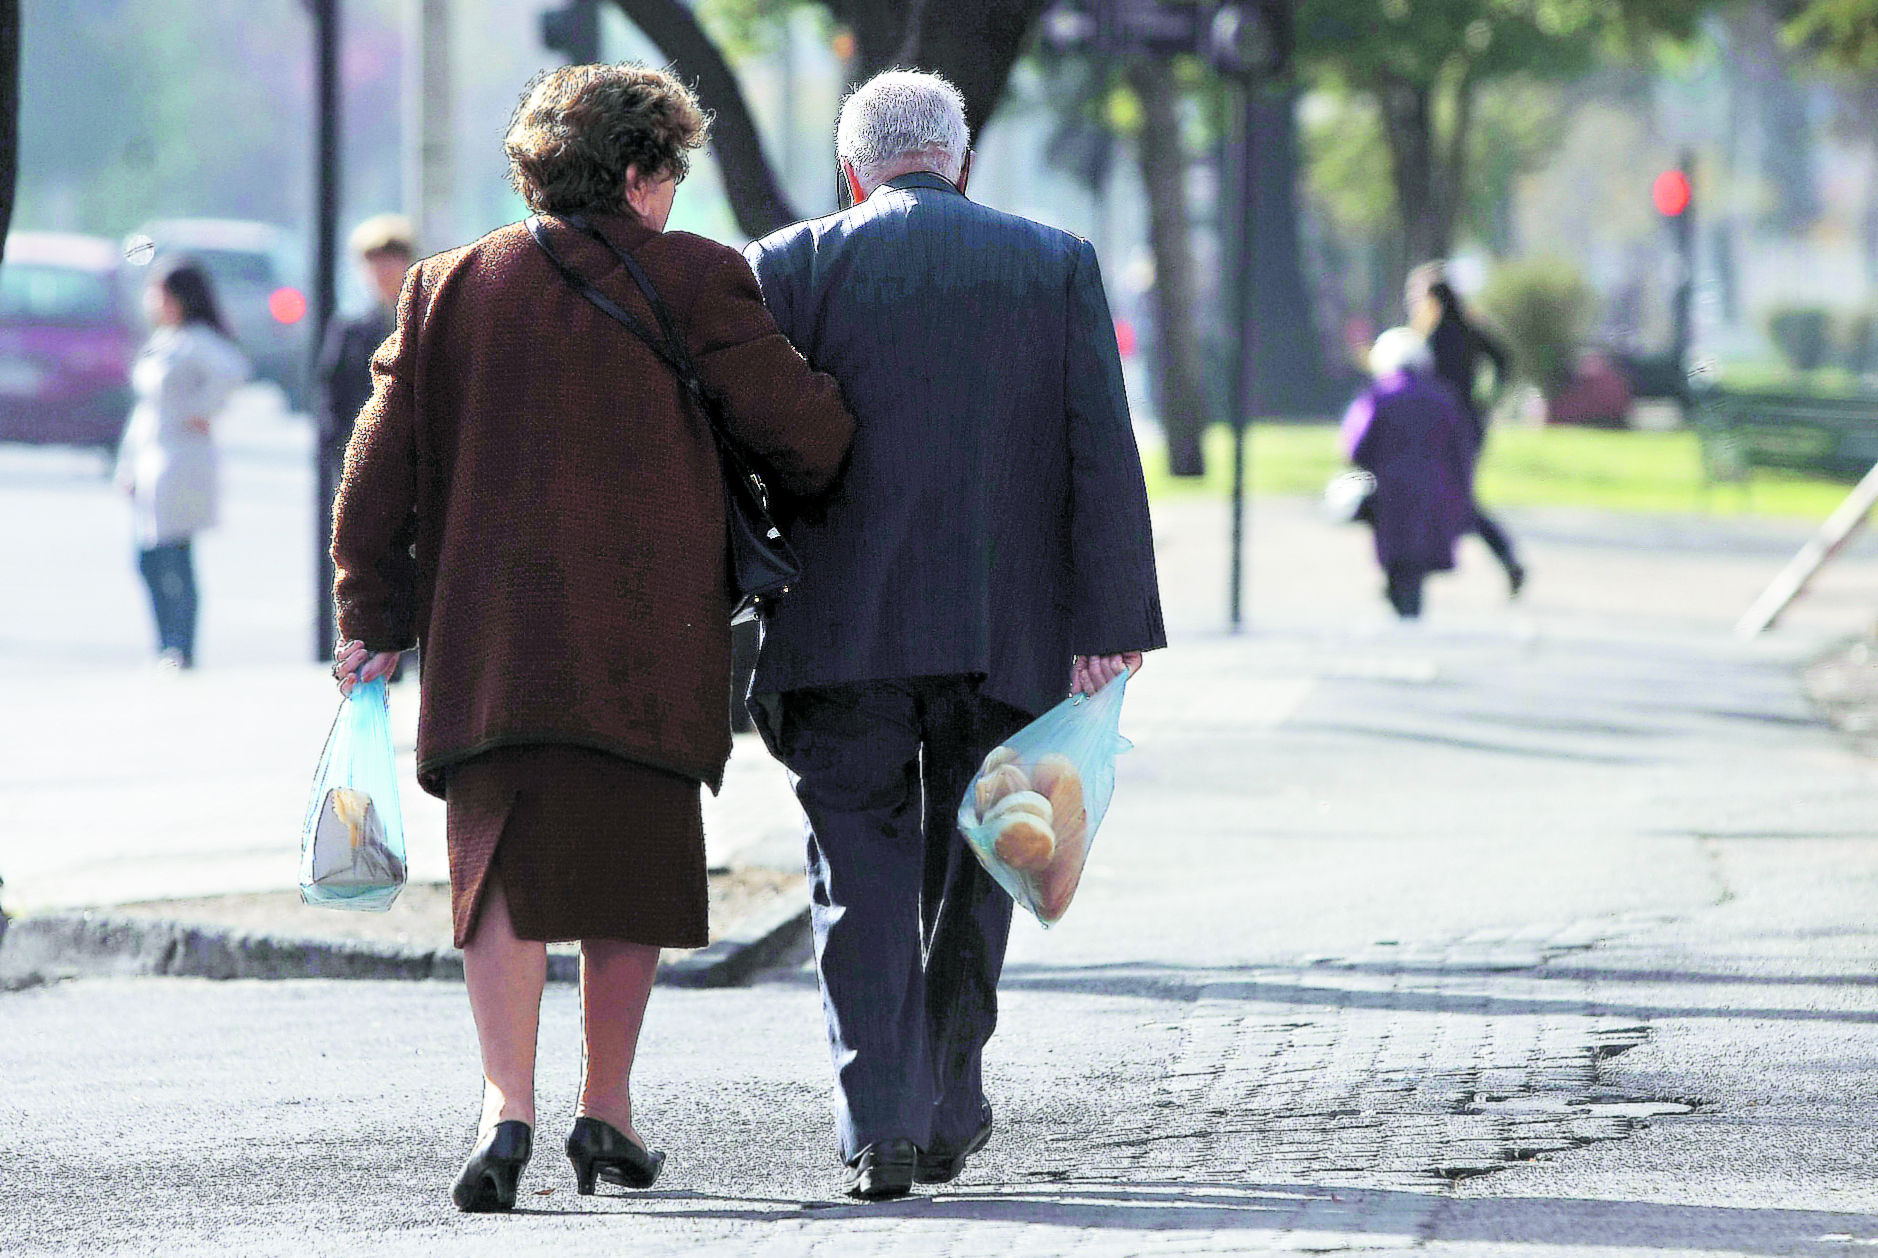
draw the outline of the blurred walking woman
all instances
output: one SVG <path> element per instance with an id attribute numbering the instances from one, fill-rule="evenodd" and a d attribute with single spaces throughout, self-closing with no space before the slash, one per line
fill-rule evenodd
<path id="1" fill-rule="evenodd" d="M 728 755 L 729 613 L 723 487 L 712 434 L 667 366 L 567 282 L 519 223 L 415 265 L 400 297 L 395 330 L 373 358 L 374 387 L 347 450 L 333 536 L 342 687 L 385 674 L 401 649 L 423 644 L 417 775 L 424 789 L 446 799 L 454 920 L 486 1075 L 479 1139 L 452 1192 L 460 1210 L 508 1210 L 532 1146 L 536 1037 L 547 941 L 581 941 L 585 1073 L 566 1151 L 583 1194 L 599 1179 L 629 1187 L 650 1187 L 663 1163 L 636 1131 L 628 1078 L 660 948 L 706 944 L 706 883 L 699 785 L 719 786 Z M 750 268 L 733 248 L 664 228 L 678 183 L 709 125 L 689 90 L 665 73 L 629 64 L 555 69 L 530 84 L 505 141 L 514 186 L 540 217 L 555 254 L 650 327 L 658 324 L 613 249 L 633 256 L 665 299 L 706 387 L 724 399 L 734 437 L 786 492 L 808 496 L 830 482 L 853 428 L 833 379 L 814 372 L 774 327 Z"/>
<path id="2" fill-rule="evenodd" d="M 1424 580 L 1429 573 L 1453 569 L 1455 541 L 1470 529 L 1474 515 L 1470 482 L 1475 446 L 1455 391 L 1433 376 L 1434 361 L 1425 340 L 1411 328 L 1401 327 L 1382 332 L 1371 351 L 1369 364 L 1375 383 L 1352 403 L 1342 423 L 1343 446 L 1353 463 L 1373 474 L 1376 484 L 1364 510 L 1374 532 L 1375 554 L 1385 576 L 1385 596 L 1400 618 L 1412 621 L 1421 615 Z"/>
<path id="3" fill-rule="evenodd" d="M 219 490 L 212 422 L 232 391 L 248 374 L 247 362 L 228 336 L 204 268 L 188 258 L 175 258 L 159 266 L 144 292 L 145 311 L 153 329 L 130 373 L 136 400 L 120 444 L 115 481 L 131 498 L 140 569 L 149 591 L 158 633 L 160 661 L 168 670 L 194 667 L 198 601 L 192 550 L 193 534 L 216 523 Z"/>
<path id="4" fill-rule="evenodd" d="M 1505 389 L 1511 362 L 1502 346 L 1467 319 L 1457 295 L 1446 279 L 1443 262 L 1422 263 L 1409 274 L 1405 296 L 1411 327 L 1426 338 L 1431 356 L 1433 376 L 1453 389 L 1471 433 L 1476 463 L 1485 444 L 1487 419 L 1476 399 L 1478 368 L 1483 357 L 1492 365 L 1496 389 Z M 1504 569 L 1511 596 L 1517 597 L 1526 582 L 1526 571 L 1519 560 L 1510 533 L 1495 519 L 1476 505 L 1469 529 L 1480 537 Z"/>

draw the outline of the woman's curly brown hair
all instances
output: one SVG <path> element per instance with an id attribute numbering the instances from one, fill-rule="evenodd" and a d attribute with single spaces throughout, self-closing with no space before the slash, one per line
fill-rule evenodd
<path id="1" fill-rule="evenodd" d="M 511 184 L 533 210 L 544 213 L 620 212 L 627 167 L 636 165 L 642 174 L 682 179 L 688 170 L 690 152 L 705 144 L 711 121 L 689 89 L 669 73 L 637 64 L 568 66 L 544 72 L 530 81 L 512 117 L 504 143 Z"/>

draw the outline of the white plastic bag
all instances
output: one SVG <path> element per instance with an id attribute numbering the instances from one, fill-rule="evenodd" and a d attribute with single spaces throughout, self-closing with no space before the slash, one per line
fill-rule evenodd
<path id="1" fill-rule="evenodd" d="M 304 903 L 349 910 L 384 911 L 395 901 L 407 878 L 405 847 L 384 680 L 356 685 L 341 705 L 320 760 L 303 826 L 300 889 Z"/>
<path id="2" fill-rule="evenodd" d="M 1375 476 L 1365 469 L 1353 468 L 1337 474 L 1327 483 L 1322 500 L 1322 509 L 1325 517 L 1335 523 L 1353 523 L 1365 518 L 1365 510 L 1377 484 Z"/>
<path id="3" fill-rule="evenodd" d="M 1118 730 L 1127 673 L 1091 696 L 1071 696 L 990 753 L 959 804 L 957 824 L 980 861 L 1007 892 L 1047 927 L 1061 919 L 1076 891 L 1092 841 L 1113 795 L 1115 757 L 1133 746 Z"/>

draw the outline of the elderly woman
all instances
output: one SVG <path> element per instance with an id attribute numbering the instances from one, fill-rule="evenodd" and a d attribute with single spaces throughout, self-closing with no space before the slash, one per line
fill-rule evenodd
<path id="1" fill-rule="evenodd" d="M 1471 529 L 1474 513 L 1470 489 L 1475 442 L 1455 391 L 1432 375 L 1433 359 L 1425 339 L 1411 328 L 1399 327 L 1383 332 L 1371 350 L 1369 364 L 1375 383 L 1352 403 L 1342 423 L 1343 447 L 1353 463 L 1374 475 L 1376 485 L 1364 509 L 1374 531 L 1375 552 L 1386 578 L 1385 595 L 1399 617 L 1409 621 L 1421 616 L 1423 584 L 1428 573 L 1453 569 L 1455 541 Z"/>
<path id="2" fill-rule="evenodd" d="M 710 428 L 664 363 L 569 284 L 520 223 L 415 265 L 399 299 L 396 329 L 373 359 L 375 386 L 348 448 L 333 537 L 341 686 L 385 675 L 402 649 L 423 643 L 417 759 L 420 784 L 446 801 L 454 919 L 486 1075 L 480 1138 L 452 1192 L 463 1211 L 508 1210 L 532 1145 L 536 1038 L 547 941 L 580 940 L 586 1070 L 567 1150 L 582 1194 L 599 1178 L 630 1187 L 650 1187 L 664 1159 L 635 1132 L 629 1075 L 660 948 L 704 945 L 707 899 L 699 784 L 719 787 L 731 744 L 725 702 L 731 669 L 724 488 Z M 691 93 L 670 75 L 632 64 L 555 69 L 530 84 L 505 139 L 513 185 L 541 218 L 554 253 L 649 326 L 654 318 L 613 249 L 634 257 L 670 307 L 704 385 L 724 401 L 732 438 L 785 492 L 810 496 L 832 481 L 853 428 L 834 381 L 814 372 L 774 327 L 749 266 L 732 248 L 664 228 L 691 151 L 704 143 L 707 123 Z"/>
<path id="3" fill-rule="evenodd" d="M 248 375 L 248 363 L 229 337 L 204 267 L 186 256 L 161 263 L 144 291 L 145 311 L 153 330 L 130 373 L 136 400 L 120 444 L 115 481 L 132 502 L 140 570 L 148 588 L 158 633 L 160 667 L 174 672 L 193 668 L 199 604 L 192 551 L 194 534 L 216 523 L 219 489 L 212 421 L 232 392 Z"/>

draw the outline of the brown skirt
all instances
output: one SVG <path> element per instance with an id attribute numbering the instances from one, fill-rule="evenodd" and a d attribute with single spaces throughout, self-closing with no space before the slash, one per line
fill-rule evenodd
<path id="1" fill-rule="evenodd" d="M 600 752 L 561 743 L 498 748 L 452 767 L 445 786 L 455 943 L 461 949 L 474 935 L 484 889 L 492 872 L 500 881 L 517 938 L 545 941 L 608 939 L 667 947 L 695 948 L 707 944 L 708 896 L 699 781 Z"/>

